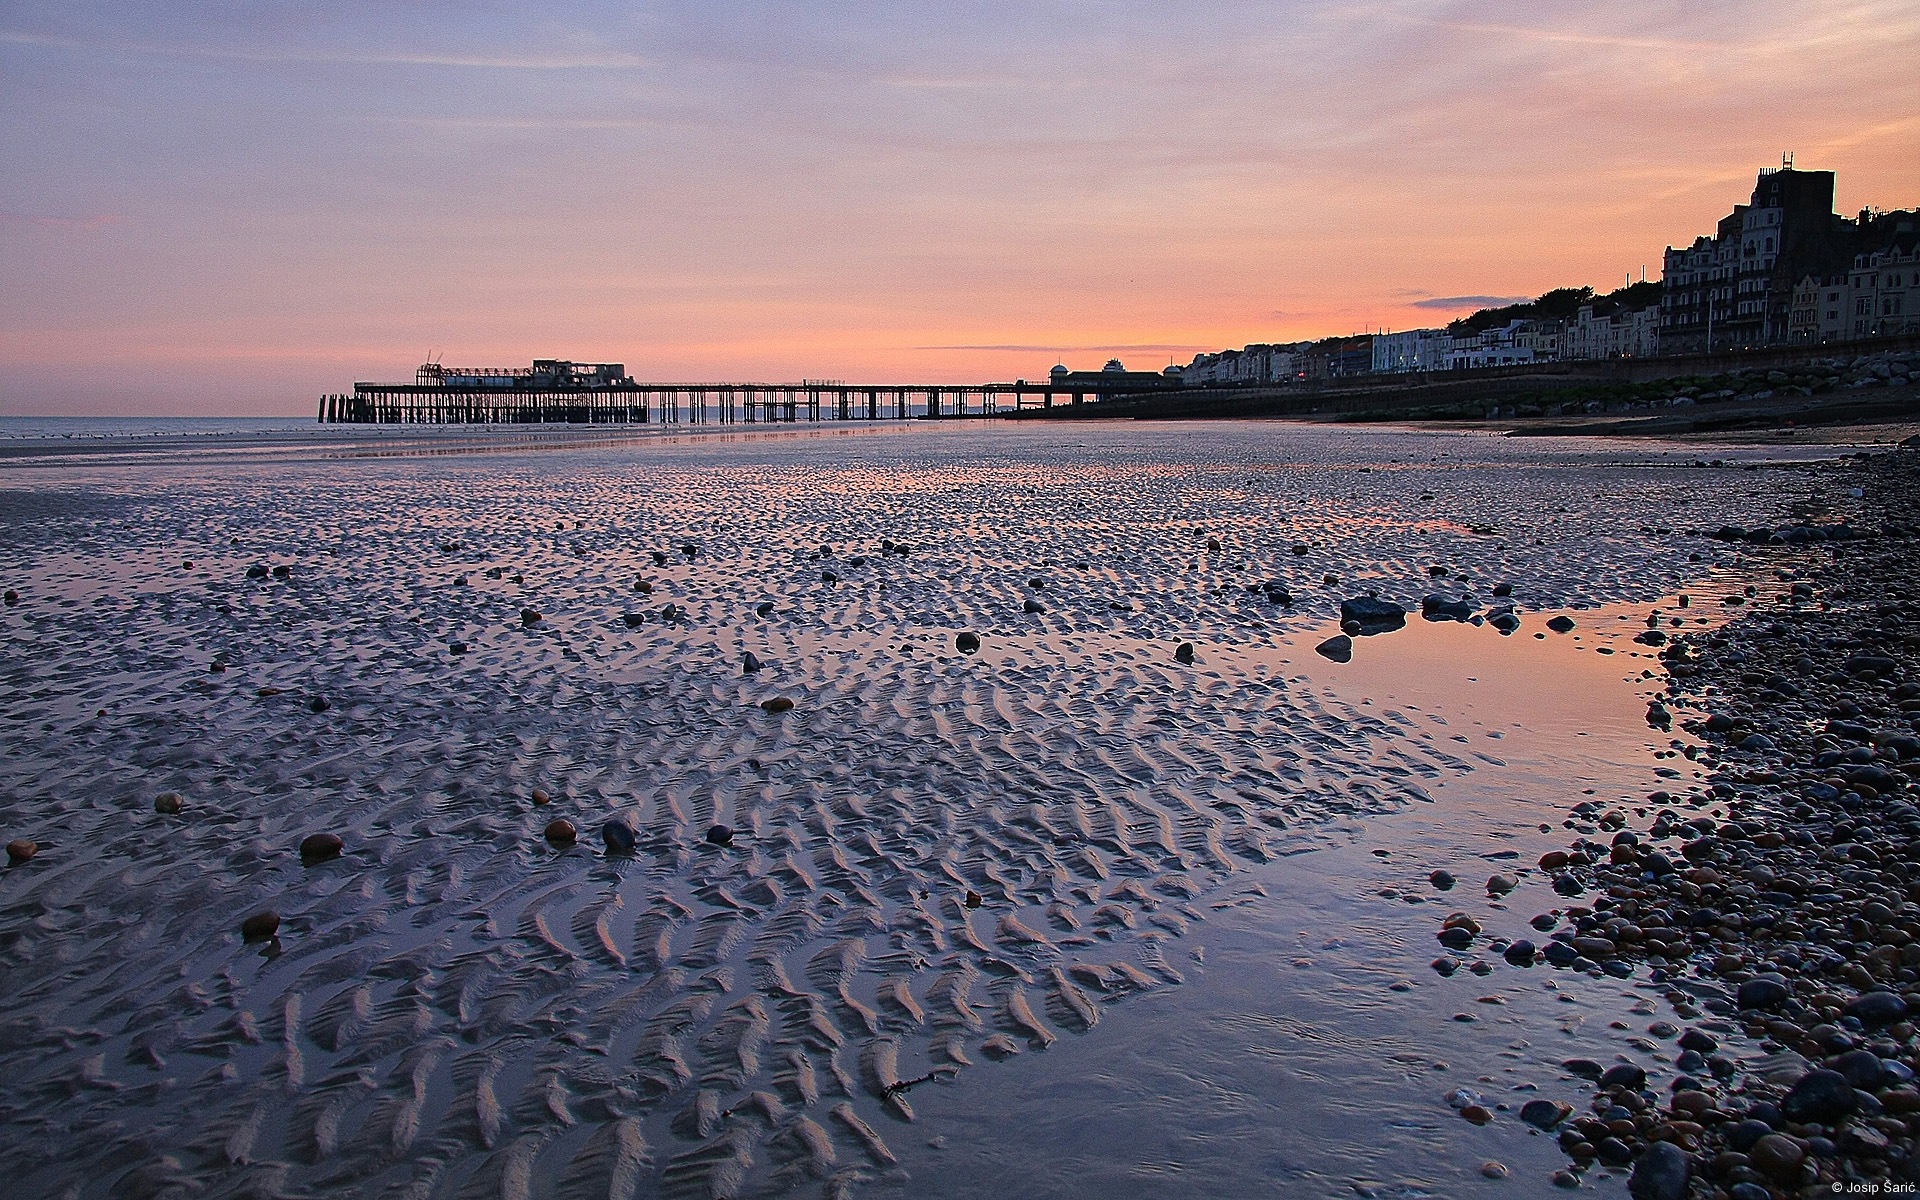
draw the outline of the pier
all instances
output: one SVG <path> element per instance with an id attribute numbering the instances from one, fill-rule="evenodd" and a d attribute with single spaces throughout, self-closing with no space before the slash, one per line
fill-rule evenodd
<path id="1" fill-rule="evenodd" d="M 527 423 L 606 424 L 646 423 L 685 424 L 989 418 L 1073 407 L 1178 385 L 1129 373 L 1126 379 L 1086 371 L 1041 382 L 958 384 L 856 384 L 834 380 L 805 380 L 795 383 L 648 383 L 629 378 L 621 364 L 578 364 L 557 360 L 538 360 L 532 368 L 470 369 L 423 364 L 412 383 L 357 382 L 352 393 L 321 396 L 318 416 L 321 423 L 376 424 L 504 424 Z"/>

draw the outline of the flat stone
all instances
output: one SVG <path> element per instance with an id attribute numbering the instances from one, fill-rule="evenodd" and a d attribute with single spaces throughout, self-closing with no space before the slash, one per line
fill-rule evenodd
<path id="1" fill-rule="evenodd" d="M 568 846 L 574 844 L 577 839 L 577 829 L 570 820 L 559 818 L 548 823 L 543 832 L 543 837 L 556 846 Z"/>
<path id="2" fill-rule="evenodd" d="M 156 813 L 167 815 L 175 815 L 181 813 L 184 803 L 184 799 L 178 792 L 166 791 L 157 795 L 153 802 L 153 808 Z"/>
<path id="3" fill-rule="evenodd" d="M 14 839 L 7 844 L 6 850 L 10 864 L 15 865 L 24 863 L 32 859 L 38 853 L 38 847 L 36 842 L 30 839 Z"/>
<path id="4" fill-rule="evenodd" d="M 269 910 L 250 915 L 241 922 L 240 930 L 246 942 L 255 942 L 267 940 L 275 936 L 282 920 L 277 914 Z"/>

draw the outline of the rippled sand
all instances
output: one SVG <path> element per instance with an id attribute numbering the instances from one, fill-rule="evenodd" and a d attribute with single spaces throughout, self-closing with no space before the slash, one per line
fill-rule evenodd
<path id="1" fill-rule="evenodd" d="M 914 1105 L 966 1106 L 970 1078 L 1067 1037 L 1098 1044 L 1102 1015 L 1146 992 L 1177 1008 L 1200 961 L 1188 944 L 1221 905 L 1265 896 L 1264 865 L 1319 845 L 1327 823 L 1394 814 L 1494 760 L 1419 711 L 1371 702 L 1310 656 L 1345 598 L 1372 587 L 1404 603 L 1511 582 L 1527 639 L 1551 610 L 1650 599 L 1710 573 L 1724 547 L 1684 533 L 1825 502 L 1799 467 L 1692 467 L 1701 451 L 1272 426 L 967 427 L 799 435 L 712 435 L 449 454 L 445 445 L 331 445 L 272 455 L 9 463 L 0 474 L 0 568 L 21 602 L 0 612 L 0 833 L 37 840 L 38 857 L 0 873 L 0 1034 L 9 1072 L 0 1103 L 13 1195 L 742 1195 L 930 1187 Z M 319 830 L 344 839 L 340 859 L 304 866 L 295 847 Z M 243 944 L 240 918 L 267 908 L 283 917 L 275 942 Z M 631 856 L 606 855 L 599 830 L 616 818 L 637 832 Z M 580 843 L 556 849 L 540 833 L 557 816 L 576 823 Z M 1380 657 L 1406 633 L 1361 641 L 1355 666 Z M 1285 580 L 1295 603 L 1278 607 L 1255 585 Z M 716 822 L 739 831 L 728 848 L 703 840 Z M 167 789 L 186 798 L 177 817 L 153 809 Z"/>

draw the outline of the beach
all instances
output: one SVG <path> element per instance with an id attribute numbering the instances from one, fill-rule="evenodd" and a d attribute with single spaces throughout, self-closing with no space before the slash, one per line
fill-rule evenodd
<path id="1" fill-rule="evenodd" d="M 1724 660 L 1713 695 L 1670 673 L 1672 640 L 1747 636 L 1748 611 L 1868 605 L 1912 543 L 1881 536 L 1878 484 L 1824 443 L 1688 444 L 1259 423 L 1032 425 L 981 423 L 624 435 L 571 430 L 194 433 L 49 446 L 45 431 L 0 446 L 2 836 L 34 849 L 0 874 L 0 975 L 12 1080 L 0 1102 L 17 1195 L 1100 1195 L 1462 1195 L 1537 1188 L 1575 1162 L 1575 1185 L 1624 1190 L 1627 1170 L 1518 1115 L 1532 1098 L 1589 1106 L 1596 1086 L 1565 1063 L 1630 1061 L 1669 1081 L 1674 1050 L 1656 1024 L 1705 1024 L 1742 1074 L 1787 1043 L 1720 1006 L 1766 955 L 1705 975 L 1627 952 L 1567 969 L 1505 951 L 1580 921 L 1540 856 L 1677 808 L 1722 822 L 1745 805 L 1704 718 L 1744 676 Z M 1316 652 L 1369 593 L 1408 609 L 1403 627 L 1352 630 L 1349 662 Z M 1850 541 L 1717 535 L 1846 525 L 1879 555 L 1849 559 Z M 1477 926 L 1459 954 L 1435 938 L 1456 910 Z"/>

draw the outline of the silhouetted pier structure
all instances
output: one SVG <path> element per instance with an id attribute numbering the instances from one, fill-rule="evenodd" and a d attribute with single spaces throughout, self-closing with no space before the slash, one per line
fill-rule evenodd
<path id="1" fill-rule="evenodd" d="M 863 385 L 834 380 L 806 380 L 796 383 L 645 383 L 628 377 L 622 364 L 578 364 L 560 360 L 537 360 L 531 368 L 445 368 L 433 363 L 421 366 L 413 384 L 358 382 L 352 393 L 322 396 L 318 412 L 321 423 L 389 424 L 634 423 L 690 424 L 975 418 L 1014 415 L 1021 411 L 1080 405 L 1123 394 L 1135 394 L 1147 380 L 1155 390 L 1175 383 L 1130 373 L 1126 380 L 1085 371 L 1043 382 Z"/>

